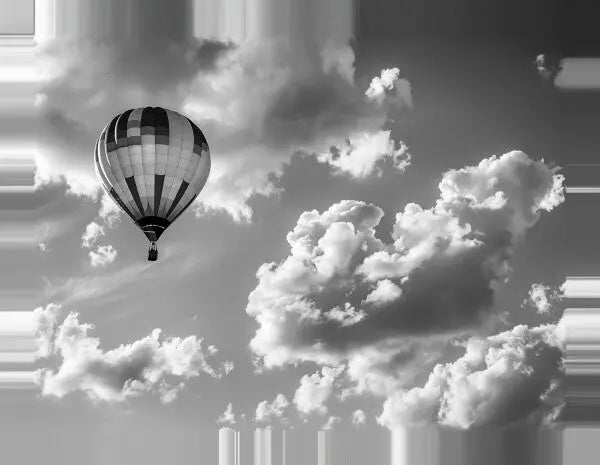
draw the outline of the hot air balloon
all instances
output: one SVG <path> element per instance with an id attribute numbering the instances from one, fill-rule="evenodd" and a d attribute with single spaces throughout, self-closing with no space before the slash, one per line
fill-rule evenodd
<path id="1" fill-rule="evenodd" d="M 148 261 L 156 261 L 158 257 L 157 241 L 164 232 L 194 200 L 203 188 L 209 175 L 211 162 L 208 144 L 201 130 L 188 118 L 174 111 L 158 107 L 146 107 L 128 110 L 115 116 L 103 130 L 96 143 L 94 154 L 94 163 L 97 176 L 106 191 L 123 211 L 135 222 L 150 242 Z"/>

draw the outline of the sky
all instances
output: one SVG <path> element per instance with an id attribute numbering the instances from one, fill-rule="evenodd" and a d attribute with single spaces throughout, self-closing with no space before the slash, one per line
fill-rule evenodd
<path id="1" fill-rule="evenodd" d="M 4 34 L 33 34 L 34 30 L 34 23 L 33 19 L 34 13 L 34 0 L 27 0 L 17 3 L 10 0 L 2 0 L 0 3 L 0 7 L 4 13 L 0 19 L 0 31 Z"/>
<path id="2" fill-rule="evenodd" d="M 445 11 L 411 1 L 327 2 L 263 1 L 258 3 L 201 1 L 115 0 L 107 2 L 56 0 L 36 5 L 34 46 L 4 45 L 11 109 L 2 113 L 6 151 L 35 161 L 34 190 L 26 196 L 15 191 L 6 199 L 19 216 L 10 223 L 9 244 L 29 243 L 5 252 L 15 270 L 4 273 L 3 297 L 12 310 L 34 311 L 36 376 L 27 389 L 0 390 L 0 433 L 10 462 L 72 464 L 147 463 L 217 461 L 217 427 L 230 424 L 242 430 L 242 449 L 255 425 L 287 426 L 293 465 L 316 453 L 316 430 L 325 426 L 366 442 L 347 441 L 354 456 L 373 464 L 389 463 L 389 428 L 435 422 L 461 430 L 548 419 L 561 403 L 560 286 L 568 275 L 593 275 L 599 255 L 593 246 L 599 225 L 589 218 L 595 198 L 564 196 L 564 185 L 590 182 L 591 172 L 571 165 L 593 163 L 598 145 L 596 93 L 569 90 L 535 60 L 590 54 L 570 33 L 576 21 L 553 2 L 493 2 L 487 11 L 457 0 Z M 138 106 L 164 106 L 183 113 L 198 124 L 210 143 L 212 174 L 199 198 L 161 238 L 159 262 L 146 262 L 146 238 L 102 191 L 94 173 L 93 148 L 100 131 L 118 113 Z M 22 2 L 0 21 L 0 28 L 8 34 L 32 31 L 30 3 Z M 20 331 L 16 316 L 6 334 Z"/>

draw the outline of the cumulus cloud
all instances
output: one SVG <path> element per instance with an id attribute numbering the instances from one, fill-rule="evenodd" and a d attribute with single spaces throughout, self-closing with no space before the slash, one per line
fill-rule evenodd
<path id="1" fill-rule="evenodd" d="M 352 424 L 357 427 L 364 424 L 366 421 L 366 415 L 364 411 L 360 409 L 356 409 L 352 414 Z"/>
<path id="2" fill-rule="evenodd" d="M 384 101 L 386 95 L 386 91 L 396 90 L 396 97 L 405 102 L 408 106 L 412 106 L 412 100 L 410 88 L 410 83 L 405 79 L 400 79 L 400 71 L 398 68 L 382 69 L 380 76 L 374 77 L 365 93 L 368 99 L 381 103 Z"/>
<path id="3" fill-rule="evenodd" d="M 289 403 L 286 397 L 280 393 L 276 397 L 270 404 L 266 399 L 258 404 L 256 409 L 255 418 L 256 422 L 263 422 L 270 423 L 273 421 L 283 419 L 284 411 L 289 407 Z"/>
<path id="4" fill-rule="evenodd" d="M 98 238 L 105 234 L 104 229 L 101 225 L 95 222 L 90 222 L 86 227 L 86 229 L 82 236 L 82 247 L 90 248 L 97 242 Z"/>
<path id="5" fill-rule="evenodd" d="M 33 310 L 36 317 L 36 335 L 39 356 L 57 364 L 56 368 L 41 368 L 36 375 L 43 395 L 61 398 L 71 393 L 80 392 L 93 401 L 119 402 L 146 393 L 157 393 L 163 403 L 172 402 L 184 387 L 186 381 L 203 373 L 218 379 L 226 372 L 222 367 L 215 369 L 208 360 L 217 352 L 212 346 L 207 350 L 203 349 L 202 340 L 193 335 L 185 338 L 173 337 L 161 337 L 161 329 L 156 329 L 148 336 L 134 342 L 106 351 L 101 349 L 99 339 L 88 335 L 94 328 L 92 324 L 80 323 L 78 313 L 70 312 L 59 325 L 61 306 L 51 305 Z M 172 378 L 178 381 L 175 385 L 171 384 Z"/>
<path id="6" fill-rule="evenodd" d="M 343 370 L 343 367 L 323 367 L 320 372 L 318 371 L 311 375 L 304 375 L 300 381 L 300 385 L 295 393 L 294 399 L 294 403 L 297 409 L 301 414 L 308 415 L 314 412 L 321 414 L 327 413 L 326 401 L 330 398 L 336 387 L 336 380 Z"/>
<path id="7" fill-rule="evenodd" d="M 246 312 L 257 320 L 258 328 L 250 345 L 266 368 L 304 361 L 328 365 L 348 365 L 346 373 L 360 389 L 385 393 L 394 391 L 413 380 L 418 370 L 429 368 L 447 349 L 448 339 L 475 331 L 496 315 L 493 308 L 495 290 L 509 277 L 511 256 L 544 211 L 550 211 L 564 200 L 561 175 L 541 161 L 535 161 L 521 151 L 486 158 L 477 165 L 445 172 L 439 184 L 439 198 L 428 210 L 411 202 L 396 216 L 391 243 L 382 241 L 374 233 L 384 213 L 379 207 L 359 201 L 344 200 L 323 212 L 305 211 L 287 237 L 291 252 L 283 261 L 263 264 L 257 271 L 258 286 L 250 293 Z"/>
<path id="8" fill-rule="evenodd" d="M 94 267 L 104 266 L 112 262 L 116 259 L 117 253 L 116 249 L 111 245 L 97 247 L 96 251 L 90 251 L 89 253 L 91 265 Z"/>
<path id="9" fill-rule="evenodd" d="M 377 172 L 381 162 L 388 160 L 399 170 L 404 170 L 411 160 L 403 143 L 397 144 L 383 127 L 389 115 L 398 106 L 394 100 L 385 105 L 369 100 L 350 78 L 354 74 L 353 60 L 348 59 L 333 66 L 328 54 L 309 58 L 308 63 L 299 57 L 306 53 L 297 43 L 291 45 L 270 41 L 269 42 L 244 44 L 223 56 L 214 71 L 198 76 L 185 108 L 209 134 L 209 143 L 222 154 L 213 166 L 211 176 L 199 201 L 200 209 L 209 210 L 225 209 L 236 219 L 248 219 L 252 213 L 246 202 L 253 194 L 269 195 L 276 191 L 271 175 L 280 173 L 282 165 L 296 152 L 315 154 L 320 162 L 330 164 L 335 173 L 363 177 Z M 335 50 L 342 55 L 353 56 L 353 50 L 347 46 L 340 46 Z"/>
<path id="10" fill-rule="evenodd" d="M 383 279 L 378 281 L 373 290 L 366 296 L 365 302 L 376 306 L 385 304 L 389 302 L 392 302 L 400 298 L 402 294 L 402 289 L 392 281 L 388 279 Z"/>
<path id="11" fill-rule="evenodd" d="M 562 376 L 562 346 L 556 334 L 554 324 L 531 328 L 521 325 L 508 331 L 485 338 L 477 337 L 470 338 L 465 345 L 464 355 L 454 362 L 436 365 L 423 387 L 417 387 L 391 395 L 384 404 L 383 411 L 378 419 L 379 423 L 392 429 L 399 426 L 425 423 L 435 421 L 451 426 L 465 429 L 475 425 L 501 424 L 532 418 L 540 420 L 546 415 L 554 415 L 561 405 L 560 397 L 553 394 L 559 387 L 558 381 Z"/>
<path id="12" fill-rule="evenodd" d="M 53 339 L 54 331 L 62 310 L 61 306 L 52 303 L 42 307 L 38 307 L 33 311 L 34 331 L 34 335 L 37 347 L 37 358 L 46 358 L 54 351 Z"/>
<path id="13" fill-rule="evenodd" d="M 217 422 L 218 424 L 227 425 L 235 425 L 236 423 L 236 417 L 233 411 L 233 407 L 231 402 L 227 406 L 225 411 L 218 417 Z"/>
<path id="14" fill-rule="evenodd" d="M 536 309 L 536 312 L 541 315 L 556 316 L 559 312 L 558 304 L 564 299 L 564 296 L 559 289 L 553 289 L 550 287 L 541 283 L 533 283 L 530 288 L 527 297 L 523 302 L 523 305 L 529 305 Z"/>
<path id="15" fill-rule="evenodd" d="M 327 153 L 318 154 L 317 160 L 322 163 L 327 163 L 338 173 L 346 173 L 355 178 L 363 178 L 371 174 L 381 175 L 383 163 L 387 161 L 399 172 L 403 172 L 410 165 L 411 156 L 408 152 L 408 147 L 402 143 L 398 146 L 391 137 L 391 131 L 382 131 L 372 133 L 364 133 L 353 140 L 347 139 L 344 145 L 332 145 Z"/>
<path id="16" fill-rule="evenodd" d="M 272 180 L 296 152 L 315 154 L 320 162 L 330 165 L 334 172 L 360 178 L 379 171 L 381 163 L 388 161 L 398 170 L 404 170 L 410 161 L 406 147 L 385 130 L 386 120 L 410 102 L 410 86 L 397 69 L 385 70 L 371 85 L 366 94 L 354 81 L 354 51 L 343 42 L 315 39 L 307 28 L 289 40 L 263 39 L 235 44 L 194 39 L 184 24 L 186 13 L 178 3 L 176 10 L 153 1 L 153 8 L 140 8 L 141 20 L 147 20 L 143 28 L 124 27 L 123 17 L 108 19 L 110 34 L 92 31 L 97 25 L 87 24 L 80 28 L 88 33 L 75 37 L 62 37 L 47 45 L 43 57 L 47 76 L 37 101 L 43 116 L 41 136 L 44 149 L 38 164 L 38 185 L 56 180 L 66 182 L 74 194 L 95 196 L 99 188 L 93 170 L 91 157 L 82 157 L 80 153 L 89 153 L 97 136 L 107 122 L 124 108 L 148 105 L 162 105 L 184 113 L 196 121 L 205 133 L 212 151 L 217 152 L 208 182 L 196 203 L 196 212 L 227 211 L 235 220 L 249 220 L 252 214 L 248 201 L 253 195 L 270 195 L 278 191 Z M 176 27 L 165 28 L 152 17 L 143 16 L 148 10 L 162 11 Z M 123 36 L 125 30 L 143 35 L 137 40 Z"/>

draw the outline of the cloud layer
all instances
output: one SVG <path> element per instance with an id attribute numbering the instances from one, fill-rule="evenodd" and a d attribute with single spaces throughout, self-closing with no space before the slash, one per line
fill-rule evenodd
<path id="1" fill-rule="evenodd" d="M 246 312 L 257 320 L 258 328 L 250 345 L 267 368 L 303 361 L 334 366 L 347 364 L 346 376 L 352 381 L 355 391 L 368 391 L 386 395 L 413 383 L 417 374 L 433 366 L 446 351 L 449 339 L 475 331 L 497 316 L 493 308 L 495 291 L 509 276 L 511 258 L 528 231 L 538 220 L 542 212 L 551 210 L 563 201 L 562 176 L 542 161 L 535 161 L 522 152 L 517 151 L 485 159 L 477 165 L 446 172 L 439 183 L 439 198 L 430 209 L 410 202 L 396 217 L 391 243 L 380 239 L 375 232 L 384 214 L 377 206 L 358 201 L 346 200 L 332 206 L 325 212 L 310 211 L 302 214 L 295 227 L 287 236 L 291 254 L 279 263 L 265 263 L 257 272 L 258 284 L 249 297 Z M 322 411 L 321 403 L 299 402 L 301 412 Z M 318 385 L 317 374 L 303 378 L 302 386 Z"/>
<path id="2" fill-rule="evenodd" d="M 214 156 L 211 176 L 197 204 L 197 212 L 209 210 L 226 211 L 236 220 L 249 219 L 252 213 L 247 201 L 254 195 L 270 195 L 277 191 L 271 175 L 281 173 L 283 165 L 298 151 L 313 154 L 337 173 L 359 178 L 378 172 L 382 163 L 388 162 L 401 172 L 411 163 L 406 146 L 394 140 L 385 126 L 389 116 L 412 105 L 410 86 L 397 68 L 383 70 L 366 89 L 359 89 L 354 80 L 354 52 L 345 42 L 321 40 L 315 44 L 305 36 L 286 39 L 267 38 L 235 44 L 198 39 L 184 34 L 144 34 L 137 40 L 124 41 L 117 30 L 114 36 L 93 34 L 93 25 L 88 25 L 91 33 L 76 37 L 61 36 L 47 45 L 42 56 L 45 79 L 37 101 L 43 116 L 41 135 L 43 149 L 38 161 L 38 184 L 64 180 L 73 193 L 94 196 L 99 191 L 93 170 L 91 152 L 97 135 L 114 115 L 126 108 L 149 105 L 165 106 L 189 115 L 204 131 Z M 181 10 L 168 15 L 185 14 Z"/>

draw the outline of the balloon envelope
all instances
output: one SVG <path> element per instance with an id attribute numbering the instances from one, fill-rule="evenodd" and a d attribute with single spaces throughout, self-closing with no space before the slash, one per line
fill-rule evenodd
<path id="1" fill-rule="evenodd" d="M 97 175 L 106 191 L 120 207 L 140 227 L 150 242 L 157 241 L 161 235 L 193 201 L 204 187 L 210 171 L 211 162 L 208 144 L 201 130 L 188 118 L 174 111 L 157 107 L 146 107 L 128 110 L 118 115 L 105 127 L 96 143 L 94 161 Z"/>

